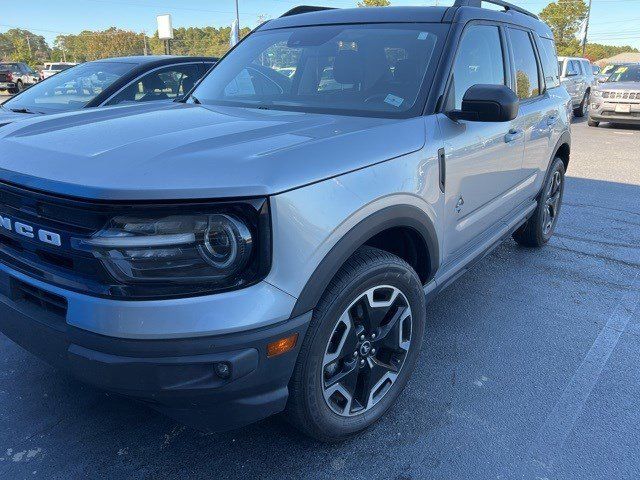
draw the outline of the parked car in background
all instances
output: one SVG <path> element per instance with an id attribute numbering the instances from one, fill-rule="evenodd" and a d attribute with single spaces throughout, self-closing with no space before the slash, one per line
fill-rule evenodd
<path id="1" fill-rule="evenodd" d="M 587 114 L 589 106 L 589 98 L 591 90 L 596 84 L 596 82 L 591 63 L 587 59 L 574 57 L 558 57 L 558 65 L 560 73 L 561 83 L 564 85 L 571 97 L 575 116 L 582 117 Z"/>
<path id="2" fill-rule="evenodd" d="M 40 72 L 40 80 L 43 80 L 71 67 L 77 65 L 77 63 L 58 62 L 56 63 L 45 63 L 43 68 Z"/>
<path id="3" fill-rule="evenodd" d="M 145 56 L 106 59 L 84 63 L 65 70 L 45 80 L 37 85 L 15 96 L 0 106 L 0 126 L 17 120 L 27 115 L 40 115 L 66 112 L 86 108 L 118 105 L 129 103 L 179 99 L 191 90 L 199 79 L 214 65 L 217 59 L 209 57 Z"/>
<path id="4" fill-rule="evenodd" d="M 588 116 L 588 126 L 596 127 L 602 122 L 609 122 L 619 124 L 640 124 L 640 64 L 620 65 L 610 74 L 606 82 L 601 83 L 593 90 L 591 104 Z"/>
<path id="5" fill-rule="evenodd" d="M 427 326 L 426 302 L 509 237 L 528 247 L 543 247 L 552 236 L 559 217 L 570 150 L 570 96 L 560 84 L 552 30 L 535 15 L 514 5 L 496 1 L 503 11 L 482 7 L 480 0 L 457 0 L 453 7 L 402 7 L 331 9 L 298 7 L 250 32 L 182 101 L 84 111 L 0 127 L 0 330 L 28 350 L 92 384 L 139 400 L 198 428 L 222 430 L 245 425 L 282 411 L 301 431 L 326 442 L 344 439 L 375 423 L 395 403 L 414 370 Z M 395 417 L 404 420 L 428 407 L 411 405 L 424 398 L 413 397 Z M 123 90 L 130 101 L 142 93 L 137 80 Z"/>
<path id="6" fill-rule="evenodd" d="M 626 66 L 628 65 L 632 65 L 632 63 L 617 63 L 615 64 L 609 64 L 602 68 L 600 74 L 598 74 L 596 78 L 597 82 L 606 82 L 609 77 L 614 71 L 620 67 Z"/>
<path id="7" fill-rule="evenodd" d="M 25 63 L 21 62 L 4 62 L 0 64 L 0 90 L 6 90 L 12 93 L 18 93 L 27 88 L 35 84 L 39 81 L 39 74 Z"/>

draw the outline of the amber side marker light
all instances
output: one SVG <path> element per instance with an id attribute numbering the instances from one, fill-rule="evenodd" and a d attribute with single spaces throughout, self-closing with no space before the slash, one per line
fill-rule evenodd
<path id="1" fill-rule="evenodd" d="M 296 345 L 298 337 L 298 333 L 295 333 L 289 336 L 270 343 L 267 346 L 267 357 L 272 357 L 280 355 L 285 353 L 293 349 Z"/>

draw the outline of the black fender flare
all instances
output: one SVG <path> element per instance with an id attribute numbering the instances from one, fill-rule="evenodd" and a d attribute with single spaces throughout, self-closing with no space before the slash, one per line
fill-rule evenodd
<path id="1" fill-rule="evenodd" d="M 361 246 L 377 234 L 391 228 L 408 227 L 419 233 L 429 253 L 429 280 L 433 277 L 439 265 L 439 245 L 435 227 L 427 213 L 415 206 L 403 204 L 399 204 L 383 208 L 367 217 L 357 224 L 333 246 L 316 268 L 304 287 L 291 313 L 292 318 L 315 308 L 325 290 L 334 276 L 348 258 Z"/>
<path id="2" fill-rule="evenodd" d="M 545 174 L 544 179 L 538 195 L 541 193 L 548 178 L 549 173 L 554 160 L 557 156 L 558 151 L 562 145 L 567 144 L 571 148 L 571 136 L 569 131 L 564 131 L 556 143 L 551 156 L 548 163 Z"/>

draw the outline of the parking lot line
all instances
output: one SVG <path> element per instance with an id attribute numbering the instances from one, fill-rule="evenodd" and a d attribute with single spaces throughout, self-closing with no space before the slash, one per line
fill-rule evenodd
<path id="1" fill-rule="evenodd" d="M 640 305 L 640 272 L 636 274 L 629 288 L 623 294 L 613 313 L 597 337 L 551 412 L 547 417 L 529 452 L 531 460 L 525 467 L 541 473 L 551 471 L 555 460 L 562 451 L 564 444 L 574 425 L 582 413 L 583 407 L 590 395 L 610 357 L 636 310 Z"/>

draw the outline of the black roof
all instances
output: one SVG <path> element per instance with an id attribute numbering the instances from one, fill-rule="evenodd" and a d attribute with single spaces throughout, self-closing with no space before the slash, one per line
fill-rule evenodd
<path id="1" fill-rule="evenodd" d="M 532 14 L 527 14 L 517 10 L 508 8 L 504 11 L 465 5 L 455 5 L 451 7 L 380 7 L 333 9 L 325 9 L 303 13 L 289 13 L 282 17 L 266 22 L 258 30 L 266 30 L 291 27 L 318 25 L 376 23 L 465 23 L 471 20 L 479 19 L 492 20 L 521 25 L 536 31 L 541 36 L 552 38 L 552 32 L 546 24 L 538 19 Z M 310 7 L 304 7 L 303 12 Z"/>

